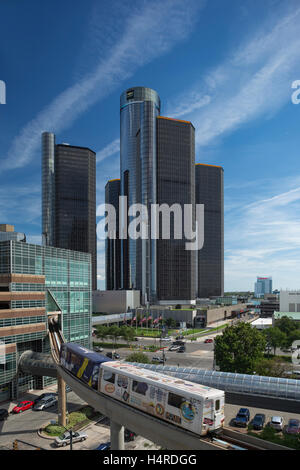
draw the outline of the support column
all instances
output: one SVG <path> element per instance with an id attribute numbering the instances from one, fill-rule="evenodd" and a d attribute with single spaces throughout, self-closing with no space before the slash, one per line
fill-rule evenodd
<path id="1" fill-rule="evenodd" d="M 58 424 L 65 427 L 66 425 L 66 386 L 65 382 L 59 374 L 58 375 Z"/>
<path id="2" fill-rule="evenodd" d="M 121 425 L 110 420 L 110 425 L 111 445 L 111 450 L 123 450 L 125 449 L 124 440 L 124 426 Z"/>

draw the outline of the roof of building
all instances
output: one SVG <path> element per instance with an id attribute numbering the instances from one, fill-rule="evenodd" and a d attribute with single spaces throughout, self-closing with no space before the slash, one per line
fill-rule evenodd
<path id="1" fill-rule="evenodd" d="M 252 322 L 251 323 L 252 326 L 255 326 L 270 325 L 271 327 L 272 323 L 272 319 L 271 317 L 269 318 L 259 318 L 255 320 Z"/>
<path id="2" fill-rule="evenodd" d="M 157 116 L 158 119 L 164 119 L 174 121 L 181 122 L 185 123 L 190 124 L 194 127 L 192 123 L 191 122 L 191 121 L 182 120 L 174 118 L 167 117 L 163 116 Z"/>
<path id="3" fill-rule="evenodd" d="M 203 166 L 207 166 L 212 167 L 223 169 L 221 170 L 224 170 L 222 166 L 220 166 L 209 164 L 199 163 L 194 164 L 197 166 L 199 165 Z"/>
<path id="4" fill-rule="evenodd" d="M 274 318 L 276 319 L 280 319 L 284 317 L 288 317 L 294 320 L 300 321 L 300 312 L 278 312 L 274 311 Z"/>

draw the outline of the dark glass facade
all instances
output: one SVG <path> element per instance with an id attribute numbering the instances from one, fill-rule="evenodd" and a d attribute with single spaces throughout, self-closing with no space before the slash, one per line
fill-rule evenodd
<path id="1" fill-rule="evenodd" d="M 224 209 L 223 168 L 218 166 L 202 164 L 196 164 L 195 168 L 196 194 L 196 204 L 204 204 L 204 244 L 202 249 L 198 253 L 198 289 L 197 296 L 200 298 L 207 298 L 211 296 L 223 296 L 224 292 Z"/>
<path id="2" fill-rule="evenodd" d="M 121 176 L 121 195 L 128 196 L 128 206 L 138 203 L 145 205 L 150 213 L 150 205 L 156 202 L 156 118 L 160 112 L 160 100 L 158 94 L 152 89 L 141 87 L 136 87 L 127 90 L 121 95 L 120 102 L 120 154 Z M 121 286 L 125 289 L 135 289 L 140 290 L 145 301 L 154 301 L 156 297 L 156 242 L 150 239 L 146 240 L 133 240 L 121 241 L 121 277 Z M 148 226 L 149 234 L 151 229 L 149 221 Z M 129 217 L 128 223 L 135 217 Z M 123 227 L 126 222 L 122 220 Z"/>
<path id="3" fill-rule="evenodd" d="M 45 132 L 42 137 L 43 153 L 42 173 L 43 193 L 43 202 L 42 206 L 43 216 L 43 244 L 51 246 L 90 253 L 92 257 L 92 284 L 93 290 L 97 290 L 97 259 L 96 236 L 96 157 L 95 152 L 87 148 L 62 144 L 55 145 L 55 135 Z M 54 166 L 53 163 L 53 151 L 54 153 Z"/>
<path id="4" fill-rule="evenodd" d="M 192 227 L 195 231 L 195 130 L 190 122 L 158 117 L 157 122 L 157 201 L 159 205 L 166 204 L 170 207 L 174 204 L 179 204 L 181 208 L 182 239 L 174 239 L 174 218 L 171 217 L 170 231 L 171 239 L 162 240 L 162 216 L 160 215 L 160 235 L 157 241 L 157 296 L 159 301 L 178 300 L 194 300 L 196 295 L 196 251 L 185 250 L 187 240 L 184 235 L 184 205 L 189 204 L 193 206 L 192 217 Z"/>
<path id="5" fill-rule="evenodd" d="M 120 180 L 118 179 L 108 181 L 105 188 L 105 203 L 110 204 L 115 208 L 116 216 L 116 229 L 115 240 L 107 237 L 105 241 L 105 252 L 106 284 L 106 290 L 116 290 L 120 289 L 121 285 L 121 257 L 120 253 L 121 247 L 119 235 L 119 206 L 120 184 Z"/>

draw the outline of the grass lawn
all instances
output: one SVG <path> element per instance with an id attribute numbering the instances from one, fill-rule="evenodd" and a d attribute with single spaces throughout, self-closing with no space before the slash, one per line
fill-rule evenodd
<path id="1" fill-rule="evenodd" d="M 161 334 L 161 330 L 149 328 L 144 328 L 138 327 L 136 330 L 133 325 L 132 327 L 136 331 L 136 335 L 139 336 L 152 337 L 156 338 L 160 338 Z M 201 333 L 205 329 L 198 329 L 194 328 L 196 329 L 188 329 L 188 330 L 181 333 L 180 334 L 180 329 L 169 329 L 168 331 L 168 335 L 171 336 L 183 335 L 184 336 L 193 335 L 197 333 Z"/>

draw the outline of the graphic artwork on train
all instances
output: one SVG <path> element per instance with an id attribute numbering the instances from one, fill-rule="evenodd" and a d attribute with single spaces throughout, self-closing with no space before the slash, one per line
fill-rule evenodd
<path id="1" fill-rule="evenodd" d="M 113 398 L 126 403 L 147 413 L 200 435 L 221 429 L 224 423 L 224 392 L 216 389 L 172 377 L 167 377 L 161 374 L 139 368 L 130 364 L 119 362 L 102 363 L 99 379 L 99 391 Z"/>
<path id="2" fill-rule="evenodd" d="M 99 369 L 102 363 L 112 361 L 109 357 L 103 356 L 75 343 L 62 343 L 60 351 L 60 364 L 68 370 L 75 376 L 96 390 L 98 386 Z"/>

